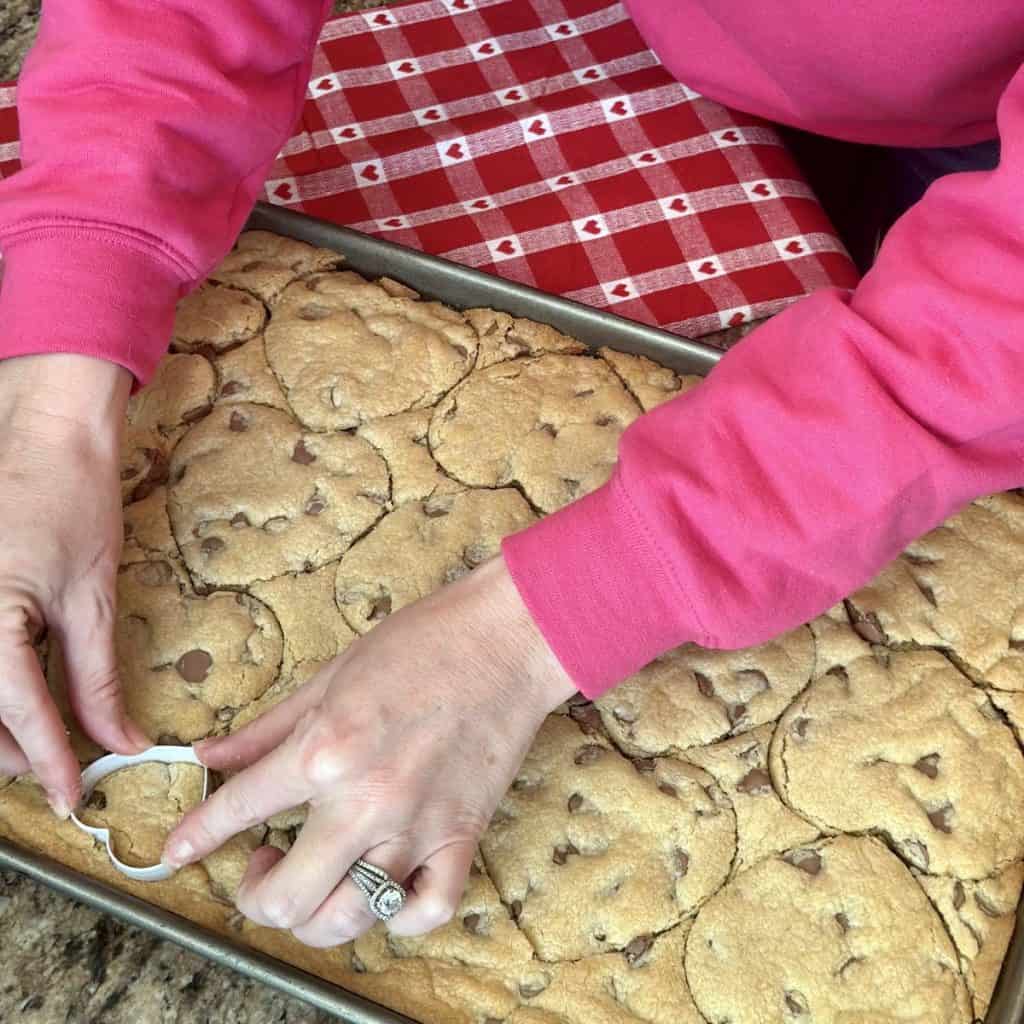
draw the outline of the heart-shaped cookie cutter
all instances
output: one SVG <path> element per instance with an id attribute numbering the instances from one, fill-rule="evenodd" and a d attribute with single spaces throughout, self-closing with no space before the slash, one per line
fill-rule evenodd
<path id="1" fill-rule="evenodd" d="M 208 793 L 209 771 L 199 760 L 193 748 L 189 746 L 157 745 L 135 755 L 109 754 L 90 764 L 82 773 L 82 793 L 79 807 L 87 800 L 98 783 L 108 776 L 122 769 L 146 763 L 181 764 L 192 764 L 201 768 L 203 773 L 201 801 L 206 799 Z M 175 874 L 175 869 L 161 863 L 145 867 L 134 867 L 119 860 L 115 854 L 108 829 L 86 825 L 73 812 L 69 818 L 79 828 L 104 843 L 111 864 L 125 876 L 138 881 L 163 881 Z"/>

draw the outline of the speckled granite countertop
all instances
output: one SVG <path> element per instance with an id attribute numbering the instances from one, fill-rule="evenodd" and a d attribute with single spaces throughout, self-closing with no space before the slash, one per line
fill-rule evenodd
<path id="1" fill-rule="evenodd" d="M 14 1024 L 224 1024 L 327 1024 L 331 1017 L 193 955 L 60 896 L 10 871 L 0 871 L 0 1022 Z"/>

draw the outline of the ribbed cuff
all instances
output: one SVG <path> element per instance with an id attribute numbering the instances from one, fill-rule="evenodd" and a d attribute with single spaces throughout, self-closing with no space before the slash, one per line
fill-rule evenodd
<path id="1" fill-rule="evenodd" d="M 596 698 L 664 652 L 684 642 L 704 640 L 678 584 L 616 477 L 602 488 L 523 531 L 505 539 L 502 548 L 505 561 L 524 603 L 564 669 L 586 697 Z"/>
<path id="2" fill-rule="evenodd" d="M 183 289 L 183 280 L 164 260 L 115 233 L 68 227 L 39 229 L 3 242 L 3 275 L 0 284 L 0 358 L 47 353 L 74 353 L 105 359 L 125 367 L 134 375 L 137 387 L 148 382 L 170 341 L 176 302 Z"/>

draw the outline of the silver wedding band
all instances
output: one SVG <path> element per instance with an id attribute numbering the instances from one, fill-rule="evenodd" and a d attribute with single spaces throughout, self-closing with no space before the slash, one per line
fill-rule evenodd
<path id="1" fill-rule="evenodd" d="M 393 918 L 401 911 L 406 899 L 406 890 L 384 870 L 358 858 L 347 873 L 366 898 L 371 912 L 380 920 L 385 922 Z"/>

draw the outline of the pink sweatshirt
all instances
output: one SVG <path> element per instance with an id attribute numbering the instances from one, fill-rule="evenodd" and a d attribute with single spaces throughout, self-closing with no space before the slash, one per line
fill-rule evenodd
<path id="1" fill-rule="evenodd" d="M 551 646 L 583 692 L 595 696 L 660 653 L 687 640 L 715 648 L 753 645 L 808 620 L 871 578 L 907 544 L 975 496 L 1024 484 L 1024 56 L 1024 5 L 1018 0 L 863 0 L 855 4 L 823 4 L 818 0 L 631 0 L 632 15 L 667 66 L 690 86 L 727 104 L 823 134 L 876 143 L 931 146 L 962 144 L 1001 135 L 1002 163 L 996 171 L 943 178 L 890 232 L 874 268 L 853 295 L 820 291 L 767 323 L 723 359 L 705 385 L 643 417 L 624 434 L 616 473 L 607 486 L 505 542 L 505 556 L 522 595 Z M 24 170 L 0 186 L 0 243 L 7 263 L 0 298 L 0 356 L 59 351 L 86 353 L 119 362 L 145 382 L 167 348 L 175 301 L 203 278 L 229 248 L 301 106 L 315 37 L 327 6 L 317 0 L 153 0 L 52 0 L 18 88 Z"/>

